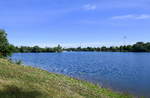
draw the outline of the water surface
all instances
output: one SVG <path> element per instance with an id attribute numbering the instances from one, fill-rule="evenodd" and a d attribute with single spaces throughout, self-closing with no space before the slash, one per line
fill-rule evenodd
<path id="1" fill-rule="evenodd" d="M 19 60 L 23 61 L 24 64 L 40 68 L 46 70 L 50 72 L 54 72 L 67 75 L 92 82 L 102 85 L 102 86 L 110 88 L 114 90 L 123 92 L 127 93 L 131 93 L 140 96 L 145 96 L 149 98 L 150 98 L 150 53 L 131 53 L 111 52 L 65 52 L 63 53 L 17 53 L 12 56 L 13 61 L 14 60 Z"/>

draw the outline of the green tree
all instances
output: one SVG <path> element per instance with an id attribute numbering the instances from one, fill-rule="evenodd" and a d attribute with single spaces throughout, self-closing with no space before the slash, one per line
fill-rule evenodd
<path id="1" fill-rule="evenodd" d="M 146 52 L 147 50 L 145 44 L 142 42 L 137 42 L 137 43 L 133 45 L 133 51 L 136 52 Z"/>
<path id="2" fill-rule="evenodd" d="M 63 50 L 63 48 L 59 45 L 56 47 L 54 47 L 54 51 L 57 52 L 62 52 Z"/>
<path id="3" fill-rule="evenodd" d="M 34 46 L 32 50 L 32 52 L 42 52 L 42 49 L 38 46 Z"/>
<path id="4" fill-rule="evenodd" d="M 11 54 L 14 50 L 13 51 L 14 47 L 14 46 L 9 44 L 8 40 L 7 39 L 7 35 L 5 31 L 4 30 L 0 30 L 0 57 L 6 57 L 11 55 Z"/>
<path id="5" fill-rule="evenodd" d="M 107 47 L 106 46 L 102 46 L 104 47 L 101 47 L 101 51 L 107 51 Z"/>

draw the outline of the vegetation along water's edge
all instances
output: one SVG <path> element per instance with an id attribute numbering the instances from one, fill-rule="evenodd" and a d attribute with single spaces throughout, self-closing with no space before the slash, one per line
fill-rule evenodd
<path id="1" fill-rule="evenodd" d="M 114 91 L 108 89 L 102 88 L 99 86 L 87 82 L 62 75 L 47 72 L 40 69 L 30 67 L 21 65 L 15 64 L 6 59 L 0 59 L 0 98 L 133 98 L 133 96 L 132 95 L 115 92 L 112 92 Z"/>
<path id="2" fill-rule="evenodd" d="M 69 48 L 63 48 L 63 47 L 59 45 L 56 47 L 48 47 L 42 48 L 38 46 L 28 47 L 30 46 L 23 46 L 17 47 L 19 46 L 13 46 L 13 50 L 14 52 L 27 53 L 32 53 L 47 52 L 56 52 L 71 51 L 89 51 L 94 52 L 92 51 L 103 52 L 150 52 L 150 42 L 145 43 L 143 42 L 138 42 L 132 45 L 127 45 L 115 46 L 105 47 L 107 46 L 92 47 L 88 46 L 90 47 L 85 47 Z"/>

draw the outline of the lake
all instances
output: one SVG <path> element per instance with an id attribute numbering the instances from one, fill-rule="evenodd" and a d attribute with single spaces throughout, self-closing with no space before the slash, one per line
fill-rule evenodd
<path id="1" fill-rule="evenodd" d="M 43 69 L 48 71 L 66 75 L 80 79 L 89 81 L 94 83 L 99 84 L 104 87 L 106 87 L 117 91 L 121 91 L 121 92 L 134 94 L 140 96 L 145 96 L 150 98 L 150 53 L 132 53 L 128 52 L 124 53 L 118 52 L 65 52 L 61 53 L 16 53 L 11 57 L 14 61 L 19 60 L 21 60 L 24 64 Z"/>

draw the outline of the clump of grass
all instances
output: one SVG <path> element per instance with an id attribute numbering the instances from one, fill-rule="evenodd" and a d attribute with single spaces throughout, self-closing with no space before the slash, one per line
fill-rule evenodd
<path id="1" fill-rule="evenodd" d="M 8 61 L 15 64 L 20 65 L 22 65 L 22 61 L 20 60 L 13 61 L 11 58 L 8 58 Z"/>
<path id="2" fill-rule="evenodd" d="M 15 64 L 22 65 L 22 61 L 20 60 L 16 61 L 15 60 Z"/>
<path id="3" fill-rule="evenodd" d="M 62 75 L 51 73 L 35 68 L 24 66 L 20 66 L 9 61 L 5 59 L 0 59 L 0 98 L 133 98 L 133 96 L 131 95 L 114 92 L 112 91 L 90 83 Z"/>

